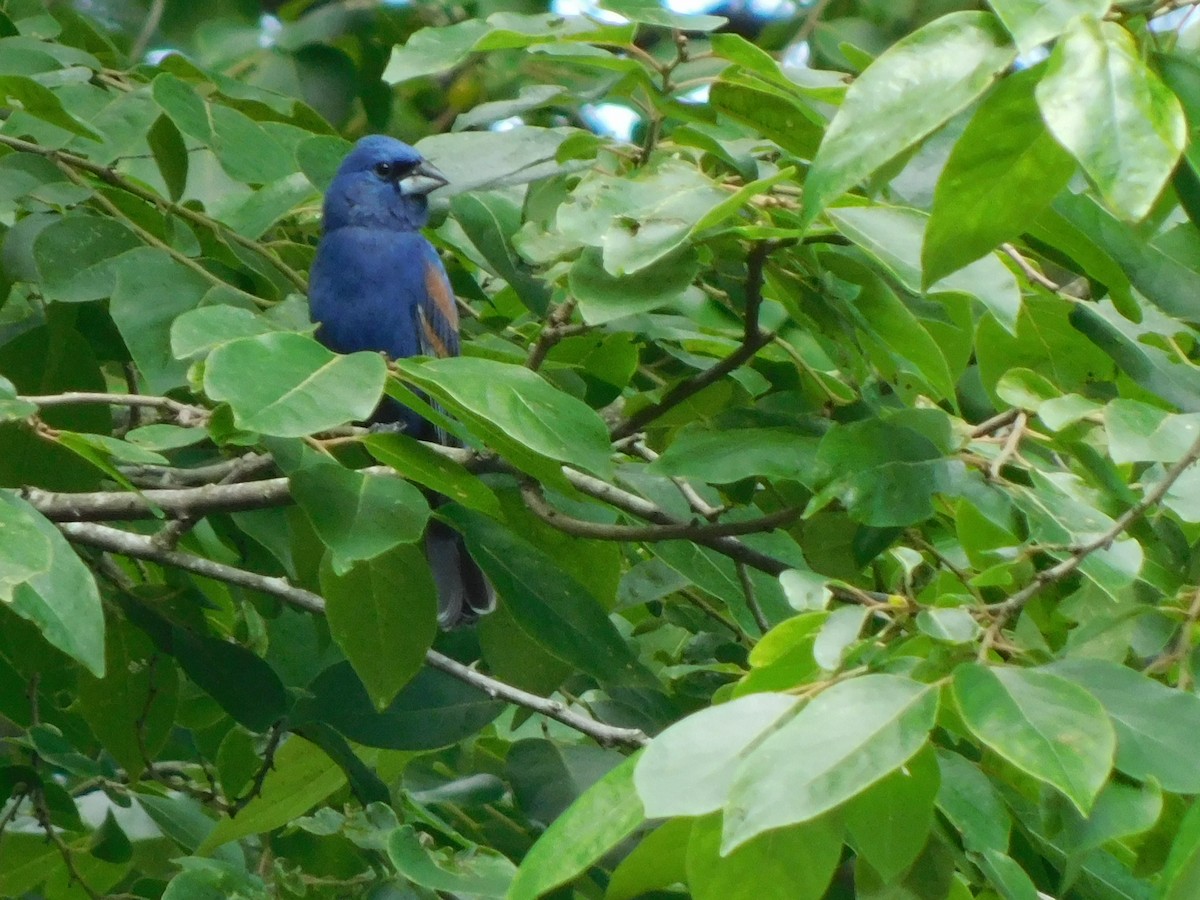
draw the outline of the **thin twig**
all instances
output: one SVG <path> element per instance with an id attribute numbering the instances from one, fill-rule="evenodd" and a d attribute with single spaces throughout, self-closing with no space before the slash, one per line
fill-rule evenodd
<path id="1" fill-rule="evenodd" d="M 573 333 L 578 333 L 578 327 L 567 326 L 578 302 L 574 298 L 568 298 L 551 311 L 530 352 L 525 366 L 535 371 L 540 368 L 551 349 L 564 338 Z"/>
<path id="2" fill-rule="evenodd" d="M 747 567 L 744 563 L 739 562 L 735 565 L 746 603 L 761 633 L 766 634 L 771 627 L 757 598 L 756 592 Z"/>
<path id="3" fill-rule="evenodd" d="M 712 506 L 683 478 L 670 477 L 671 481 L 676 487 L 694 512 L 708 520 L 713 521 L 727 510 L 721 507 Z M 630 442 L 629 446 L 632 451 L 642 458 L 651 463 L 659 458 L 659 454 L 645 444 L 643 440 L 638 439 Z"/>
<path id="4" fill-rule="evenodd" d="M 1001 471 L 1016 455 L 1028 421 L 1028 415 L 1023 411 L 1018 411 L 1011 429 L 999 453 L 990 463 L 987 471 L 989 480 L 996 481 L 1000 476 Z"/>
<path id="5" fill-rule="evenodd" d="M 166 0 L 152 0 L 147 16 L 129 52 L 129 58 L 136 63 L 140 61 L 145 53 L 159 25 L 165 9 Z"/>
<path id="6" fill-rule="evenodd" d="M 755 356 L 759 350 L 774 339 L 774 334 L 760 330 L 759 322 L 766 259 L 782 242 L 764 241 L 755 244 L 748 256 L 745 295 L 744 325 L 742 342 L 732 353 L 712 366 L 674 385 L 659 401 L 641 409 L 612 430 L 611 437 L 618 440 L 644 430 L 645 426 L 747 362 Z"/>
<path id="7" fill-rule="evenodd" d="M 1062 290 L 1061 286 L 1037 270 L 1017 249 L 1012 243 L 1002 243 L 1000 249 L 1013 260 L 1030 281 L 1036 283 L 1050 291 L 1057 293 Z"/>
<path id="8" fill-rule="evenodd" d="M 58 527 L 72 542 L 176 567 L 218 580 L 254 589 L 278 598 L 306 612 L 325 615 L 325 602 L 319 595 L 295 586 L 282 578 L 260 575 L 190 554 L 156 547 L 151 538 L 92 523 L 63 523 Z M 565 707 L 559 702 L 531 694 L 466 667 L 430 649 L 426 654 L 426 663 L 496 698 L 540 713 L 591 737 L 604 745 L 641 746 L 648 741 L 639 730 L 613 726 L 591 719 Z"/>
<path id="9" fill-rule="evenodd" d="M 1141 499 L 1115 520 L 1107 530 L 1094 539 L 1070 548 L 1068 556 L 1053 566 L 1038 572 L 1031 583 L 1005 601 L 987 606 L 986 610 L 1002 621 L 1021 610 L 1028 601 L 1047 586 L 1067 576 L 1077 569 L 1091 553 L 1108 547 L 1137 520 L 1159 503 L 1173 485 L 1186 470 L 1200 458 L 1200 437 L 1189 449 Z"/>
<path id="10" fill-rule="evenodd" d="M 283 721 L 278 721 L 271 728 L 261 764 L 255 775 L 249 788 L 241 795 L 228 804 L 228 814 L 232 819 L 253 800 L 261 794 L 267 776 L 274 768 L 275 755 L 286 731 Z"/>
<path id="11" fill-rule="evenodd" d="M 522 485 L 521 494 L 527 508 L 543 521 L 568 534 L 600 540 L 651 542 L 674 540 L 689 540 L 700 542 L 711 539 L 771 531 L 797 518 L 802 511 L 798 508 L 787 508 L 754 519 L 719 523 L 679 522 L 645 525 L 611 525 L 574 518 L 556 509 L 547 502 L 540 486 L 536 482 L 527 481 Z"/>
<path id="12" fill-rule="evenodd" d="M 1016 408 L 1011 408 L 987 419 L 972 428 L 970 436 L 975 439 L 988 436 L 1012 423 L 1016 418 L 1020 410 Z"/>
<path id="13" fill-rule="evenodd" d="M 153 408 L 169 414 L 180 424 L 188 427 L 205 425 L 211 416 L 210 411 L 202 407 L 177 401 L 169 397 L 137 394 L 71 391 L 52 395 L 24 395 L 17 398 L 44 408 L 71 405 L 104 405 Z"/>

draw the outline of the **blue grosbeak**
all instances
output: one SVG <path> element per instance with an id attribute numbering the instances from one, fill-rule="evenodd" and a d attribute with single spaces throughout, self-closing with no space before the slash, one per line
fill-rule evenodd
<path id="1" fill-rule="evenodd" d="M 324 198 L 324 228 L 310 276 L 310 307 L 319 340 L 335 352 L 380 351 L 395 359 L 416 355 L 453 356 L 460 352 L 456 302 L 444 268 L 434 248 L 419 231 L 429 219 L 427 195 L 448 181 L 411 146 L 389 137 L 376 135 L 361 139 L 343 161 Z M 468 554 L 460 534 L 434 518 L 425 535 L 426 550 L 437 589 L 439 622 L 443 628 L 471 620 L 495 607 L 493 587 Z M 448 437 L 412 410 L 386 399 L 377 409 L 372 421 L 394 424 L 415 438 L 448 442 Z"/>

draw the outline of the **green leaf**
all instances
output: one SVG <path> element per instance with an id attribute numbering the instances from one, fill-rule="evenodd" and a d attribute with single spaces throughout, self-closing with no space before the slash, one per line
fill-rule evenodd
<path id="1" fill-rule="evenodd" d="M 921 255 L 924 285 L 932 284 L 1020 235 L 1065 186 L 1075 170 L 1074 160 L 1056 143 L 1043 122 L 1034 95 L 1036 69 L 1006 78 L 982 103 L 956 143 L 939 177 Z"/>
<path id="2" fill-rule="evenodd" d="M 465 506 L 496 518 L 501 516 L 500 504 L 494 492 L 482 481 L 465 467 L 421 442 L 402 434 L 373 434 L 364 439 L 363 444 L 377 460 L 393 468 L 403 478 L 416 482 Z"/>
<path id="3" fill-rule="evenodd" d="M 196 851 L 207 853 L 227 842 L 237 840 L 248 835 L 268 832 L 287 824 L 346 785 L 346 779 L 341 769 L 313 744 L 293 734 L 287 738 L 274 756 L 274 764 L 264 779 L 261 791 L 233 818 L 221 818 Z"/>
<path id="4" fill-rule="evenodd" d="M 1124 666 L 1098 659 L 1062 659 L 1047 667 L 1047 671 L 1076 683 L 1097 699 L 1111 718 L 1117 737 L 1116 767 L 1120 771 L 1142 781 L 1155 780 L 1166 791 L 1185 794 L 1200 794 L 1200 774 L 1194 764 L 1195 735 L 1200 724 L 1200 696 L 1170 688 Z"/>
<path id="5" fill-rule="evenodd" d="M 336 464 L 321 463 L 307 466 L 289 476 L 293 497 L 308 516 L 317 534 L 329 549 L 332 571 L 335 576 L 345 575 L 356 562 L 376 557 L 400 544 L 409 544 L 421 539 L 429 514 L 429 506 L 419 490 L 401 479 L 384 475 L 363 474 Z"/>
<path id="6" fill-rule="evenodd" d="M 724 25 L 728 20 L 722 16 L 680 13 L 664 7 L 652 0 L 602 0 L 600 6 L 635 22 L 687 31 L 714 31 Z"/>
<path id="7" fill-rule="evenodd" d="M 21 110 L 41 120 L 76 135 L 101 142 L 104 137 L 66 109 L 57 95 L 48 88 L 30 78 L 14 75 L 1 75 L 0 80 L 0 101 L 7 106 Z"/>
<path id="8" fill-rule="evenodd" d="M 377 710 L 350 663 L 337 663 L 324 670 L 307 688 L 309 695 L 298 703 L 291 717 L 299 727 L 312 720 L 327 724 L 355 743 L 386 749 L 416 751 L 430 750 L 452 745 L 475 733 L 496 718 L 505 708 L 503 703 L 490 698 L 484 693 L 438 670 L 422 668 L 383 711 Z"/>
<path id="9" fill-rule="evenodd" d="M 757 133 L 773 141 L 786 152 L 802 159 L 811 159 L 820 144 L 822 133 L 820 115 L 807 103 L 790 92 L 736 70 L 726 72 L 711 86 L 709 100 L 712 107 L 724 115 L 753 129 Z"/>
<path id="10" fill-rule="evenodd" d="M 106 645 L 106 665 L 103 679 L 88 675 L 80 676 L 78 690 L 80 712 L 104 747 L 131 777 L 136 778 L 165 743 L 174 724 L 178 691 L 178 677 L 174 662 L 170 657 L 159 655 L 146 634 L 123 619 L 110 623 Z"/>
<path id="11" fill-rule="evenodd" d="M 521 629 L 550 653 L 604 683 L 632 682 L 645 683 L 655 681 L 636 660 L 631 649 L 594 596 L 558 566 L 553 557 L 529 541 L 498 522 L 461 508 L 446 510 L 446 516 L 464 532 L 471 555 L 491 581 Z"/>
<path id="12" fill-rule="evenodd" d="M 1185 412 L 1200 412 L 1200 372 L 1178 361 L 1178 357 L 1142 340 L 1144 331 L 1120 315 L 1108 301 L 1097 304 L 1077 305 L 1071 309 L 1070 323 L 1115 361 L 1118 367 L 1137 384 Z"/>
<path id="13" fill-rule="evenodd" d="M 702 172 L 677 160 L 666 160 L 653 167 L 640 170 L 637 178 L 623 179 L 590 171 L 573 190 L 568 200 L 558 208 L 556 226 L 560 236 L 601 249 L 604 269 L 615 277 L 630 275 L 674 253 L 688 241 L 694 227 L 712 211 L 729 199 L 729 195 Z"/>
<path id="14" fill-rule="evenodd" d="M 893 881 L 915 861 L 928 840 L 934 821 L 934 805 L 940 782 L 937 757 L 932 747 L 926 747 L 901 768 L 893 772 L 851 801 L 846 808 L 845 819 L 851 842 L 857 851 L 886 882 Z"/>
<path id="15" fill-rule="evenodd" d="M 877 205 L 868 207 L 847 207 L 830 210 L 829 216 L 846 236 L 877 259 L 907 288 L 915 293 L 922 292 L 921 255 L 927 216 L 917 210 Z M 961 293 L 977 298 L 1010 333 L 1014 333 L 1022 301 L 1016 277 L 993 255 L 987 255 L 925 288 L 927 294 Z"/>
<path id="16" fill-rule="evenodd" d="M 1146 461 L 1172 463 L 1182 458 L 1190 449 L 1200 434 L 1200 415 L 1173 415 L 1158 407 L 1137 401 L 1117 398 L 1105 406 L 1103 413 L 1108 440 L 1109 457 L 1117 464 Z"/>
<path id="17" fill-rule="evenodd" d="M 806 181 L 803 223 L 807 225 L 832 201 L 949 120 L 985 91 L 1017 55 L 993 15 L 979 12 L 957 12 L 938 18 L 894 44 L 873 62 L 850 87 L 821 144 Z"/>
<path id="18" fill-rule="evenodd" d="M 731 900 L 752 895 L 763 900 L 819 900 L 824 896 L 841 857 L 843 828 L 835 816 L 766 832 L 725 854 L 721 853 L 722 822 L 720 816 L 712 815 L 697 820 L 693 826 L 686 857 L 687 882 L 695 900 Z"/>
<path id="19" fill-rule="evenodd" d="M 982 854 L 982 869 L 991 883 L 1006 900 L 1039 900 L 1038 892 L 1027 874 L 1016 861 L 1001 852 L 991 849 L 985 849 Z"/>
<path id="20" fill-rule="evenodd" d="M 0 601 L 11 602 L 13 589 L 38 574 L 48 572 L 54 562 L 54 547 L 39 525 L 40 514 L 17 496 L 4 493 L 4 502 L 0 504 L 0 534 L 3 538 L 0 542 Z"/>
<path id="21" fill-rule="evenodd" d="M 1054 47 L 1048 70 L 1037 88 L 1037 99 L 1048 128 L 1058 141 L 1074 155 L 1113 211 L 1124 219 L 1139 220 L 1147 214 L 1178 162 L 1186 140 L 1186 123 L 1178 99 L 1144 64 L 1134 39 L 1120 24 L 1087 18 L 1079 20 Z"/>
<path id="22" fill-rule="evenodd" d="M 643 752 L 634 774 L 634 782 L 648 818 L 701 815 L 721 809 L 727 799 L 737 765 L 763 737 L 779 727 L 795 709 L 799 701 L 794 697 L 781 694 L 753 694 L 696 712 L 662 732 Z"/>
<path id="23" fill-rule="evenodd" d="M 140 246 L 141 242 L 127 227 L 112 219 L 98 216 L 70 215 L 59 219 L 40 232 L 34 240 L 33 255 L 47 299 L 69 302 L 91 301 L 107 297 L 113 292 L 116 267 L 106 263 L 126 251 Z"/>
<path id="24" fill-rule="evenodd" d="M 208 281 L 155 248 L 143 247 L 122 254 L 111 263 L 116 276 L 108 309 L 142 377 L 145 390 L 160 394 L 185 384 L 187 365 L 173 358 L 169 350 L 169 335 L 172 324 L 180 315 L 197 307 L 212 287 Z"/>
<path id="25" fill-rule="evenodd" d="M 19 398 L 17 390 L 11 381 L 0 374 L 0 422 L 24 419 L 38 411 L 37 405 L 28 401 Z"/>
<path id="26" fill-rule="evenodd" d="M 504 898 L 516 870 L 512 862 L 495 850 L 479 847 L 455 854 L 444 851 L 431 851 L 425 847 L 412 826 L 404 825 L 394 830 L 387 840 L 387 855 L 401 875 L 416 884 L 434 891 L 485 898 Z"/>
<path id="27" fill-rule="evenodd" d="M 366 352 L 338 356 L 306 336 L 288 333 L 272 333 L 231 341 L 216 348 L 208 358 L 204 376 L 205 392 L 215 400 L 228 402 L 238 428 L 283 437 L 302 437 L 371 415 L 380 397 L 388 368 L 379 354 Z"/>
<path id="28" fill-rule="evenodd" d="M 1162 868 L 1159 891 L 1155 895 L 1158 900 L 1187 900 L 1195 895 L 1200 888 L 1200 805 L 1193 805 L 1183 818 L 1174 834 L 1168 858 Z"/>
<path id="29" fill-rule="evenodd" d="M 1112 724 L 1099 703 L 1088 693 L 1065 679 L 1045 672 L 1004 667 L 995 668 L 968 664 L 956 668 L 953 683 L 954 695 L 965 722 L 975 736 L 1025 773 L 1060 790 L 1085 815 L 1111 771 L 1116 742 Z"/>
<path id="30" fill-rule="evenodd" d="M 437 633 L 436 594 L 431 574 L 420 546 L 401 546 L 342 572 L 322 566 L 321 583 L 331 634 L 354 668 L 378 710 L 384 710 L 423 665 L 425 655 Z"/>
<path id="31" fill-rule="evenodd" d="M 834 685 L 811 701 L 801 712 L 762 741 L 738 766 L 725 814 L 723 852 L 729 852 L 765 831 L 810 820 L 842 804 L 906 763 L 925 744 L 937 710 L 938 696 L 935 689 L 894 675 L 870 674 Z"/>
<path id="32" fill-rule="evenodd" d="M 480 192 L 460 195 L 453 198 L 450 206 L 452 215 L 493 270 L 511 286 L 529 309 L 540 316 L 546 312 L 549 302 L 549 291 L 541 280 L 534 277 L 513 249 L 512 238 L 521 227 L 521 210 L 513 201 L 498 192 Z"/>
<path id="33" fill-rule="evenodd" d="M 288 710 L 290 703 L 283 684 L 268 663 L 249 649 L 239 644 L 176 627 L 171 631 L 169 648 L 188 677 L 213 698 L 236 721 L 252 731 L 265 732 L 282 719 Z"/>
<path id="34" fill-rule="evenodd" d="M 418 362 L 399 360 L 396 365 L 406 380 L 442 401 L 450 411 L 496 442 L 496 450 L 523 449 L 605 476 L 612 472 L 611 449 L 605 425 L 597 413 L 579 400 L 554 388 L 538 374 L 522 366 L 481 358 L 457 357 Z"/>
<path id="35" fill-rule="evenodd" d="M 682 298 L 699 273 L 699 258 L 694 248 L 686 247 L 632 274 L 615 277 L 604 268 L 600 251 L 595 248 L 586 248 L 570 269 L 569 284 L 572 295 L 578 300 L 581 314 L 587 323 L 597 325 L 669 305 Z"/>
<path id="36" fill-rule="evenodd" d="M 1074 19 L 1081 17 L 1101 18 L 1111 5 L 1110 0 L 989 0 L 989 3 L 1012 36 L 1022 53 L 1030 53 L 1042 45 L 1066 32 Z"/>
<path id="37" fill-rule="evenodd" d="M 215 900 L 219 897 L 235 897 L 241 900 L 267 900 L 268 895 L 260 877 L 247 871 L 245 866 L 218 859 L 184 858 L 176 862 L 183 869 L 170 880 L 162 894 L 163 900 Z"/>
<path id="38" fill-rule="evenodd" d="M 693 823 L 691 819 L 677 818 L 668 821 L 645 836 L 633 850 L 614 869 L 604 896 L 605 900 L 634 900 L 655 890 L 686 882 L 685 860 Z"/>
<path id="39" fill-rule="evenodd" d="M 172 353 L 176 359 L 185 360 L 205 356 L 218 346 L 239 338 L 256 336 L 278 330 L 271 321 L 247 309 L 225 305 L 200 307 L 186 312 L 174 319 L 170 329 L 170 340 Z"/>
<path id="40" fill-rule="evenodd" d="M 171 119 L 164 115 L 157 119 L 147 135 L 147 141 L 171 199 L 178 202 L 186 189 L 189 167 L 188 152 L 180 131 Z"/>
<path id="41" fill-rule="evenodd" d="M 91 573 L 56 528 L 13 492 L 0 489 L 0 512 L 7 536 L 11 528 L 13 547 L 5 549 L 5 556 L 16 557 L 15 574 L 21 581 L 15 584 L 6 573 L 4 580 L 11 586 L 6 606 L 33 623 L 48 642 L 77 661 L 96 677 L 103 677 L 105 672 L 105 625 L 100 596 Z M 40 532 L 40 540 L 34 537 L 33 531 Z"/>
<path id="42" fill-rule="evenodd" d="M 938 753 L 940 781 L 936 804 L 949 821 L 960 833 L 967 850 L 977 852 L 992 849 L 1004 852 L 1008 848 L 1011 818 L 993 784 L 976 764 L 955 753 L 939 749 Z"/>
<path id="43" fill-rule="evenodd" d="M 818 438 L 799 434 L 789 429 L 726 429 L 711 431 L 688 426 L 681 430 L 659 458 L 648 467 L 648 471 L 669 476 L 695 478 L 714 484 L 726 484 L 755 476 L 808 481 L 814 468 Z"/>
<path id="44" fill-rule="evenodd" d="M 633 782 L 633 772 L 639 758 L 635 755 L 612 770 L 575 801 L 538 839 L 523 859 L 507 895 L 508 900 L 533 900 L 554 888 L 573 879 L 632 833 L 646 819 Z"/>
<path id="45" fill-rule="evenodd" d="M 208 107 L 191 85 L 171 73 L 163 72 L 156 76 L 151 85 L 151 91 L 154 99 L 182 134 L 199 140 L 207 144 L 213 137 L 213 124 Z"/>

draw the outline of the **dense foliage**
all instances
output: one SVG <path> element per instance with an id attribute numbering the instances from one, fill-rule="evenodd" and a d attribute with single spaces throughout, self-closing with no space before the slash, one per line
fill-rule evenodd
<path id="1" fill-rule="evenodd" d="M 318 2 L 198 4 L 1 1 L 0 33 L 0 895 L 20 897 L 668 897 L 1183 900 L 1200 896 L 1199 705 L 1200 509 L 1200 99 L 1199 12 L 1180 2 L 819 2 L 768 24 L 672 12 L 649 0 L 606 0 L 604 16 L 567 16 L 531 8 Z M 304 295 L 323 191 L 352 138 L 372 130 L 411 140 L 453 180 L 432 230 L 463 306 L 464 358 L 432 361 L 332 355 L 312 339 Z M 420 535 L 433 514 L 461 530 L 503 601 L 480 625 L 439 635 Z M 385 391 L 434 416 L 469 449 L 445 449 L 358 427 Z M 631 142 L 598 127 L 601 100 L 638 113 Z M 453 499 L 431 513 L 428 490 Z"/>

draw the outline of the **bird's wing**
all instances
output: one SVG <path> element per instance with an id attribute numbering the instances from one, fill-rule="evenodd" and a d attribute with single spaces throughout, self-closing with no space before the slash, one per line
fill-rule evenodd
<path id="1" fill-rule="evenodd" d="M 444 268 L 432 249 L 423 263 L 423 291 L 416 306 L 417 334 L 421 350 L 425 355 L 442 358 L 459 355 L 460 349 L 456 300 Z"/>

